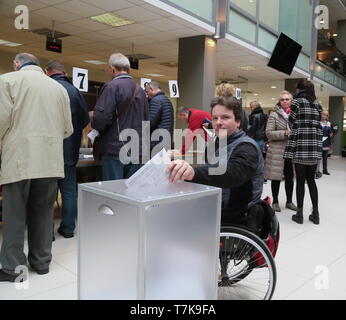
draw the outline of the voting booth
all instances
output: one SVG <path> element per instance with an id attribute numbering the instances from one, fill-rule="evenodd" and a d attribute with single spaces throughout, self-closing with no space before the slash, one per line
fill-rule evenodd
<path id="1" fill-rule="evenodd" d="M 125 180 L 90 183 L 79 185 L 78 204 L 79 252 L 78 265 L 78 299 L 152 299 L 156 300 L 169 299 L 217 299 L 217 261 L 219 246 L 219 241 L 221 206 L 221 189 L 187 182 L 180 182 L 176 184 L 159 184 L 144 188 L 139 186 L 128 187 Z"/>

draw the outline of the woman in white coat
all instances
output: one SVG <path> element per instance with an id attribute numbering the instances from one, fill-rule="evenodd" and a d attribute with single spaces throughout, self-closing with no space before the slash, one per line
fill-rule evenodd
<path id="1" fill-rule="evenodd" d="M 283 91 L 280 96 L 280 100 L 268 118 L 266 129 L 266 134 L 269 144 L 265 162 L 265 177 L 267 180 L 271 180 L 271 185 L 273 200 L 272 206 L 275 212 L 280 212 L 281 210 L 278 199 L 281 179 L 285 179 L 286 203 L 286 208 L 296 211 L 297 207 L 292 203 L 293 185 L 294 187 L 293 178 L 293 169 L 291 161 L 282 159 L 288 139 L 291 132 L 288 125 L 288 116 L 292 99 L 292 94 L 287 91 Z"/>

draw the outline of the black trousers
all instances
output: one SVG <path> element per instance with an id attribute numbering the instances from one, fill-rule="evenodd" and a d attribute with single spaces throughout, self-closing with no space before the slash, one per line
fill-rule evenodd
<path id="1" fill-rule="evenodd" d="M 293 166 L 291 161 L 286 159 L 285 158 L 284 165 L 284 170 L 285 188 L 287 203 L 291 203 L 292 201 L 292 197 L 294 184 L 293 179 Z M 271 186 L 273 199 L 273 203 L 278 203 L 278 198 L 280 186 L 280 180 L 272 180 L 271 182 Z"/>
<path id="2" fill-rule="evenodd" d="M 304 199 L 305 193 L 305 181 L 307 182 L 309 190 L 311 201 L 314 208 L 318 208 L 318 190 L 315 181 L 315 176 L 317 165 L 311 165 L 295 164 L 295 168 L 297 184 L 296 190 L 297 204 L 297 208 L 303 208 Z"/>

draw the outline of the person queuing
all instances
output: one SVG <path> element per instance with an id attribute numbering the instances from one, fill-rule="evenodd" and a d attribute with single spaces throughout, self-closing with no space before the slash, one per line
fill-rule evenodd
<path id="1" fill-rule="evenodd" d="M 312 213 L 309 218 L 315 225 L 320 223 L 318 204 L 318 191 L 315 180 L 315 174 L 318 162 L 321 158 L 322 154 L 322 134 L 321 119 L 322 107 L 316 99 L 315 91 L 313 83 L 304 79 L 298 82 L 297 89 L 292 102 L 289 119 L 290 127 L 292 131 L 289 136 L 287 145 L 284 154 L 284 159 L 291 160 L 294 165 L 295 169 L 297 184 L 296 188 L 297 206 L 297 213 L 292 216 L 292 220 L 299 224 L 303 224 L 303 206 L 305 191 L 305 180 L 307 182 L 313 207 Z"/>
<path id="2" fill-rule="evenodd" d="M 62 219 L 57 232 L 66 238 L 74 237 L 75 223 L 77 216 L 77 193 L 76 170 L 76 166 L 79 156 L 79 151 L 81 142 L 82 132 L 89 122 L 88 107 L 83 96 L 76 87 L 74 87 L 67 77 L 65 67 L 60 61 L 49 61 L 45 68 L 45 71 L 48 76 L 55 80 L 65 88 L 69 96 L 73 127 L 73 134 L 68 138 L 64 140 L 64 167 L 65 179 L 58 179 L 58 187 L 61 193 L 62 199 Z"/>
<path id="3" fill-rule="evenodd" d="M 54 80 L 46 76 L 40 67 L 38 59 L 29 53 L 21 53 L 15 56 L 13 64 L 16 71 L 0 75 L 0 121 L 1 167 L 0 182 L 3 186 L 3 238 L 0 256 L 0 262 L 2 266 L 0 273 L 0 281 L 7 281 L 14 282 L 18 276 L 15 270 L 19 266 L 27 266 L 27 260 L 32 270 L 41 275 L 49 272 L 49 267 L 52 257 L 51 251 L 52 245 L 53 208 L 57 192 L 57 180 L 64 177 L 63 139 L 69 137 L 73 132 L 69 98 L 65 89 Z M 28 233 L 28 243 L 29 249 L 27 259 L 24 250 L 24 237 L 26 225 Z"/>
<path id="4" fill-rule="evenodd" d="M 225 173 L 217 175 L 209 175 L 209 168 L 214 166 L 211 164 L 205 164 L 194 168 L 183 160 L 174 160 L 168 165 L 169 179 L 171 183 L 175 183 L 180 180 L 184 180 L 218 187 L 222 188 L 222 224 L 237 223 L 244 224 L 245 214 L 252 207 L 256 208 L 261 199 L 263 187 L 264 165 L 262 156 L 258 146 L 255 141 L 247 136 L 244 131 L 240 129 L 242 108 L 239 100 L 233 97 L 215 97 L 211 103 L 213 128 L 218 139 L 222 138 L 224 134 L 227 140 L 227 168 Z"/>
<path id="5" fill-rule="evenodd" d="M 186 134 L 184 143 L 181 150 L 181 154 L 185 154 L 188 150 L 192 144 L 196 137 L 196 131 L 201 130 L 200 132 L 204 140 L 208 142 L 208 137 L 207 133 L 203 129 L 203 124 L 206 120 L 211 120 L 211 116 L 209 112 L 202 110 L 195 109 L 191 108 L 181 107 L 177 111 L 177 119 L 182 121 L 187 122 L 190 132 Z"/>
<path id="6" fill-rule="evenodd" d="M 279 103 L 275 106 L 274 110 L 270 115 L 266 127 L 266 135 L 268 139 L 269 145 L 266 155 L 265 164 L 265 178 L 271 181 L 271 187 L 273 200 L 272 207 L 274 211 L 279 212 L 281 211 L 278 198 L 281 179 L 285 179 L 286 204 L 286 208 L 296 211 L 297 207 L 292 202 L 292 197 L 294 184 L 293 179 L 293 166 L 291 161 L 287 159 L 283 160 L 283 155 L 288 141 L 288 137 L 291 133 L 288 122 L 289 113 L 292 100 L 292 94 L 287 91 L 283 91 L 280 96 Z"/>
<path id="7" fill-rule="evenodd" d="M 267 120 L 267 116 L 263 111 L 262 107 L 258 101 L 254 101 L 250 103 L 250 107 L 251 113 L 249 117 L 249 122 L 248 135 L 255 140 L 258 144 L 263 154 L 265 147 L 265 142 L 266 138 L 265 133 Z"/>
<path id="8" fill-rule="evenodd" d="M 173 137 L 174 115 L 173 106 L 171 102 L 165 95 L 162 91 L 159 83 L 155 81 L 151 81 L 145 88 L 146 94 L 150 100 L 149 105 L 149 110 L 150 130 L 151 134 L 157 129 L 165 129 L 170 135 L 172 141 Z M 156 145 L 163 140 L 157 141 L 151 141 L 151 149 Z M 172 148 L 170 144 L 169 146 L 165 146 L 167 150 Z"/>
<path id="9" fill-rule="evenodd" d="M 109 68 L 112 79 L 104 85 L 95 106 L 91 124 L 93 128 L 99 131 L 99 148 L 102 155 L 102 170 L 103 180 L 112 180 L 128 178 L 140 168 L 140 164 L 134 153 L 138 152 L 138 157 L 142 156 L 142 121 L 148 121 L 149 105 L 144 90 L 137 85 L 129 74 L 130 67 L 130 63 L 127 57 L 120 53 L 115 53 L 110 56 L 109 61 Z M 139 150 L 126 150 L 131 159 L 130 163 L 125 164 L 120 157 L 120 151 L 122 147 L 126 148 L 127 141 L 122 141 L 120 138 L 121 131 L 130 128 L 137 132 L 139 139 Z"/>

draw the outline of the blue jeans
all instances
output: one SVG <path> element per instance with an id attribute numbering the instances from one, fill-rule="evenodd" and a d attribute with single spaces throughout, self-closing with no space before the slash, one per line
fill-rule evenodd
<path id="1" fill-rule="evenodd" d="M 103 181 L 123 179 L 126 179 L 130 177 L 139 169 L 141 165 L 139 164 L 124 164 L 120 161 L 118 156 L 109 154 L 102 154 L 102 177 Z"/>
<path id="2" fill-rule="evenodd" d="M 62 220 L 60 226 L 61 230 L 67 233 L 73 233 L 75 229 L 77 214 L 77 195 L 76 172 L 76 165 L 70 166 L 64 165 L 65 177 L 66 178 L 58 180 L 58 187 L 61 193 L 62 197 Z"/>
<path id="3" fill-rule="evenodd" d="M 265 141 L 263 140 L 255 140 L 259 147 L 262 153 L 264 152 L 265 146 Z"/>

